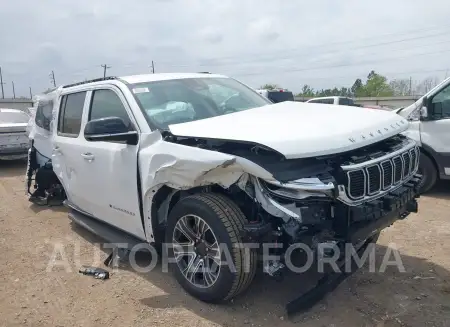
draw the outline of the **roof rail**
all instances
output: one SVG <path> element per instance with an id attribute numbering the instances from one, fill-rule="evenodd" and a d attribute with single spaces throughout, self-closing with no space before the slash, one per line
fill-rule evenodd
<path id="1" fill-rule="evenodd" d="M 115 80 L 118 78 L 114 76 L 109 76 L 111 77 L 100 78 L 89 80 L 84 81 L 75 83 L 62 86 L 62 88 L 66 88 L 76 86 L 85 84 L 90 83 L 102 81 L 109 80 Z"/>

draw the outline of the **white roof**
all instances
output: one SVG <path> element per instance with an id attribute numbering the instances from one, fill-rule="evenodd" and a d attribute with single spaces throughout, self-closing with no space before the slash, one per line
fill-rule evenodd
<path id="1" fill-rule="evenodd" d="M 215 74 L 203 73 L 158 73 L 154 74 L 143 74 L 118 77 L 128 83 L 132 84 L 137 83 L 150 82 L 164 80 L 180 79 L 193 78 L 227 78 L 227 76 Z"/>

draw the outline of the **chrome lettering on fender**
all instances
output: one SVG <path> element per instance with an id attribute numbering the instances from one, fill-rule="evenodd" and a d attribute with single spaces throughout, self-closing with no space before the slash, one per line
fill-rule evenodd
<path id="1" fill-rule="evenodd" d="M 109 207 L 110 205 L 110 209 L 111 208 L 124 213 L 132 216 L 136 216 L 135 215 L 134 213 L 124 209 L 116 207 L 110 204 Z"/>

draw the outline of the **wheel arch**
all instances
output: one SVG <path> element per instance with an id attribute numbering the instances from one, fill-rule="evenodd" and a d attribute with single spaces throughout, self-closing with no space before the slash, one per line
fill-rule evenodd
<path id="1" fill-rule="evenodd" d="M 420 148 L 421 152 L 425 155 L 431 160 L 433 164 L 436 169 L 438 177 L 441 172 L 440 170 L 440 166 L 439 166 L 435 155 L 435 151 L 430 147 L 425 144 L 422 143 L 421 147 Z"/>
<path id="2" fill-rule="evenodd" d="M 185 190 L 176 189 L 166 185 L 161 186 L 156 190 L 148 191 L 146 197 L 146 207 L 149 208 L 149 218 L 151 225 L 150 238 L 153 239 L 156 244 L 160 244 L 164 239 L 165 227 L 167 220 L 167 218 L 174 207 L 182 198 L 199 193 L 208 193 L 212 192 L 222 194 L 230 198 L 241 209 L 247 217 L 248 212 L 249 211 L 242 207 L 242 202 L 237 199 L 236 197 L 249 196 L 236 186 L 234 185 L 227 189 L 220 185 L 216 184 L 211 185 L 196 187 Z"/>

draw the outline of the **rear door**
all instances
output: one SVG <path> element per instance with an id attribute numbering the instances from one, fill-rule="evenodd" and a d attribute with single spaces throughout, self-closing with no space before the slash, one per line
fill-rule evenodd
<path id="1" fill-rule="evenodd" d="M 65 189 L 69 201 L 84 211 L 90 214 L 92 213 L 92 203 L 86 191 L 88 184 L 85 178 L 87 168 L 81 155 L 85 152 L 83 136 L 81 130 L 84 107 L 87 106 L 87 91 L 78 91 L 80 92 L 68 93 L 63 94 L 61 98 L 56 129 L 54 127 L 53 138 L 52 161 L 54 170 Z"/>
<path id="2" fill-rule="evenodd" d="M 83 150 L 80 154 L 84 183 L 83 196 L 87 197 L 90 204 L 91 213 L 94 217 L 145 240 L 145 235 L 140 213 L 137 177 L 137 161 L 138 145 L 132 145 L 116 141 L 89 141 L 85 139 L 83 132 L 83 126 L 80 141 Z M 137 126 L 126 99 L 118 88 L 111 85 L 92 90 L 87 108 L 86 123 L 92 120 L 107 117 L 120 117 L 128 127 L 130 131 L 137 130 Z"/>

